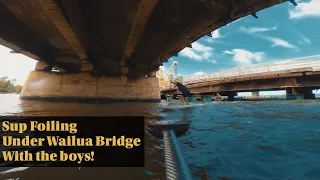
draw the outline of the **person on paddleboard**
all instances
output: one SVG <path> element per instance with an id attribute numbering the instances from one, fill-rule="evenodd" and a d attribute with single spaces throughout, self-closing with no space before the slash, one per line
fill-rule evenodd
<path id="1" fill-rule="evenodd" d="M 216 101 L 222 101 L 222 97 L 218 92 L 216 95 Z"/>
<path id="2" fill-rule="evenodd" d="M 171 83 L 172 83 L 177 86 L 179 90 L 182 94 L 181 97 L 182 104 L 183 106 L 185 101 L 188 105 L 190 104 L 187 98 L 188 97 L 190 96 L 190 89 L 185 86 L 181 83 L 180 82 L 176 82 L 176 83 L 171 81 Z"/>

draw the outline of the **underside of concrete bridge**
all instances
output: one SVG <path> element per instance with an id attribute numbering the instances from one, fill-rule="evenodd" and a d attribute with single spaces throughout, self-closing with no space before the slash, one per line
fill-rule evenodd
<path id="1" fill-rule="evenodd" d="M 288 0 L 129 0 L 118 0 L 114 1 L 108 0 L 2 0 L 0 4 L 0 21 L 2 25 L 0 29 L 0 44 L 39 61 L 35 70 L 31 73 L 22 93 L 22 98 L 79 97 L 117 99 L 160 99 L 159 83 L 155 77 L 155 73 L 161 65 L 184 48 L 189 46 L 195 41 L 205 35 L 209 35 L 214 30 L 231 22 L 250 14 L 255 17 L 258 11 Z M 51 72 L 52 68 L 60 72 Z"/>

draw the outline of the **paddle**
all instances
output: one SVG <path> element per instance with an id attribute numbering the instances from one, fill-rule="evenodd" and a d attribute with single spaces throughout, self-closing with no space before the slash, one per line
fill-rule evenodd
<path id="1" fill-rule="evenodd" d="M 190 126 L 190 124 L 151 124 L 147 126 L 147 128 L 148 132 L 153 136 L 159 138 L 163 137 L 164 143 L 166 173 L 167 179 L 178 180 L 192 180 L 191 175 L 189 171 L 189 169 L 185 161 L 177 140 L 177 136 L 180 136 L 185 134 L 188 130 Z"/>

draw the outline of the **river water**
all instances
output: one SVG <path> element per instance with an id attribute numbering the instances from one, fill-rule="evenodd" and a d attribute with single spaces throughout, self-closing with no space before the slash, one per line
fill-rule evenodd
<path id="1" fill-rule="evenodd" d="M 0 95 L 0 116 L 14 115 L 51 116 L 69 116 L 142 115 L 147 117 L 146 121 L 152 120 L 185 121 L 190 122 L 191 126 L 187 134 L 178 138 L 186 160 L 195 179 L 251 180 L 307 180 L 320 179 L 320 100 L 296 101 L 269 101 L 212 103 L 178 110 L 166 110 L 160 107 L 167 104 L 163 102 L 158 104 L 150 103 L 77 104 L 71 103 L 56 103 L 29 101 L 19 101 L 19 95 L 13 94 L 6 95 Z M 75 179 L 79 180 L 100 179 L 164 179 L 165 173 L 162 143 L 147 135 L 146 142 L 146 168 L 19 168 L 0 168 L 0 179 L 31 180 L 44 180 L 50 179 L 54 180 Z"/>

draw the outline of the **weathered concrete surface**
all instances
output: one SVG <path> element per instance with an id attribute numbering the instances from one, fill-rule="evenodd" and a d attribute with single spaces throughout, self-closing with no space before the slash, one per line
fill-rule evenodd
<path id="1" fill-rule="evenodd" d="M 287 1 L 287 0 L 163 0 L 46 0 L 7 0 L 0 2 L 0 20 L 3 26 L 0 30 L 0 44 L 15 50 L 37 60 L 57 67 L 68 73 L 79 73 L 83 68 L 87 71 L 91 69 L 105 75 L 127 72 L 132 77 L 142 77 L 150 72 L 154 72 L 173 55 L 180 51 L 202 37 L 217 29 L 245 16 L 256 13 L 259 17 L 259 11 Z M 81 64 L 91 63 L 93 67 L 82 67 Z M 125 70 L 121 66 L 126 66 Z"/>
<path id="2" fill-rule="evenodd" d="M 160 101 L 160 89 L 158 79 L 155 77 L 142 78 L 135 80 L 128 80 L 126 76 L 118 77 L 93 77 L 90 73 L 68 74 L 49 72 L 31 71 L 27 80 L 21 93 L 21 99 L 47 100 L 68 101 L 89 101 L 98 102 L 121 101 Z"/>

